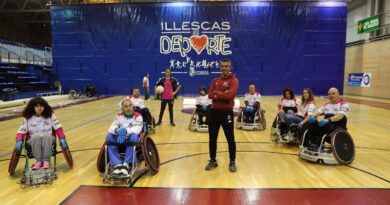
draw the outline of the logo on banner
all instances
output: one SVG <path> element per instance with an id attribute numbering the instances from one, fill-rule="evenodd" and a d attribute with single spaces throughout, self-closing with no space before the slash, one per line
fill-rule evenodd
<path id="1" fill-rule="evenodd" d="M 348 77 L 348 84 L 349 86 L 362 87 L 370 87 L 371 81 L 371 73 L 350 73 Z"/>
<path id="2" fill-rule="evenodd" d="M 183 71 L 183 69 L 188 69 L 189 76 L 202 75 L 209 75 L 211 70 L 215 70 L 219 68 L 219 64 L 218 60 L 210 60 L 211 56 L 226 55 L 231 55 L 230 45 L 232 39 L 228 36 L 230 32 L 230 22 L 226 21 L 218 22 L 211 22 L 205 21 L 201 22 L 197 21 L 171 22 L 163 22 L 159 25 L 161 26 L 160 47 L 160 53 L 165 55 L 174 54 L 179 54 L 182 58 L 170 60 L 170 69 L 180 69 L 182 73 L 188 73 Z M 206 55 L 210 57 L 206 59 L 200 59 L 196 57 L 202 54 L 202 56 Z M 192 52 L 191 56 L 188 55 Z"/>

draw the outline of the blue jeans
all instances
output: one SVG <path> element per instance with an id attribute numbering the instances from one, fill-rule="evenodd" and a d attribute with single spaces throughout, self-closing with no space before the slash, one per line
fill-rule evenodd
<path id="1" fill-rule="evenodd" d="M 279 118 L 280 122 L 285 123 L 288 125 L 290 125 L 292 123 L 298 124 L 299 123 L 304 119 L 296 115 L 289 113 L 285 113 L 282 109 L 279 113 Z"/>
<path id="2" fill-rule="evenodd" d="M 110 162 L 110 164 L 114 166 L 123 163 L 120 156 L 119 149 L 117 145 L 109 145 L 108 147 L 108 151 Z M 124 162 L 131 164 L 133 161 L 133 147 L 135 146 L 127 146 L 126 149 L 125 153 L 125 157 Z M 131 135 L 127 137 L 124 143 L 124 144 L 120 145 L 126 146 L 127 145 L 124 145 L 129 142 L 138 142 L 138 135 L 136 134 L 131 134 Z M 117 142 L 117 140 L 118 136 L 110 133 L 106 136 L 106 142 Z M 135 160 L 134 164 L 136 162 Z"/>

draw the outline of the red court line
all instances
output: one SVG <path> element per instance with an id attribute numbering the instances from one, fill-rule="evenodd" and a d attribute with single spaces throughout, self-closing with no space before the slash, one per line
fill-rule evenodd
<path id="1" fill-rule="evenodd" d="M 335 204 L 350 205 L 369 204 L 386 205 L 390 204 L 390 189 L 215 189 L 177 188 L 136 188 L 114 187 L 88 186 L 81 186 L 62 202 L 62 204 L 81 204 L 86 205 L 115 204 L 138 204 L 147 205 L 151 204 L 172 205 L 176 204 L 197 205 L 204 205 L 257 204 L 306 204 L 331 205 Z"/>

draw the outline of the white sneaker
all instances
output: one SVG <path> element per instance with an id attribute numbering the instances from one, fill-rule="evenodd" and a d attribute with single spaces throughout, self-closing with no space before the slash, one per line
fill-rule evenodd
<path id="1" fill-rule="evenodd" d="M 123 175 L 127 176 L 128 174 L 128 170 L 126 169 L 121 169 L 120 171 Z"/>
<path id="2" fill-rule="evenodd" d="M 129 164 L 125 162 L 124 161 L 122 168 L 121 169 L 121 173 L 124 175 L 128 175 L 129 173 L 128 172 L 129 168 Z"/>
<path id="3" fill-rule="evenodd" d="M 113 167 L 113 169 L 114 169 L 112 173 L 112 174 L 117 175 L 121 174 L 122 172 L 121 173 L 121 168 L 119 168 L 123 165 L 120 164 Z"/>

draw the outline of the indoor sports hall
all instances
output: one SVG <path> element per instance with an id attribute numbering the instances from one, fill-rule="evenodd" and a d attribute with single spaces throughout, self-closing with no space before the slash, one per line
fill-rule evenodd
<path id="1" fill-rule="evenodd" d="M 390 46 L 390 0 L 280 1 L 205 1 L 45 0 L 0 0 L 0 204 L 213 204 L 390 204 Z"/>

